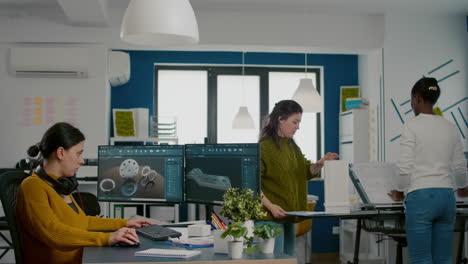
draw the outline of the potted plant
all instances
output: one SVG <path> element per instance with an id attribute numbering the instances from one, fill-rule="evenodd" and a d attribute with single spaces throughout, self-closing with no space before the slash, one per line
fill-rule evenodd
<path id="1" fill-rule="evenodd" d="M 253 234 L 253 219 L 257 219 L 266 216 L 266 212 L 264 210 L 259 196 L 255 194 L 253 190 L 247 189 L 229 188 L 223 197 L 223 203 L 222 207 L 221 214 L 222 215 L 236 222 L 242 222 L 248 228 L 248 232 L 247 236 L 252 238 Z"/>
<path id="2" fill-rule="evenodd" d="M 273 253 L 274 249 L 275 239 L 279 234 L 281 234 L 282 230 L 283 229 L 279 228 L 277 224 L 270 222 L 263 222 L 254 226 L 254 234 L 261 239 L 260 245 L 260 249 L 262 253 Z"/>
<path id="3" fill-rule="evenodd" d="M 242 258 L 243 244 L 243 239 L 244 237 L 247 233 L 247 228 L 243 226 L 241 222 L 234 222 L 230 224 L 229 224 L 226 230 L 221 234 L 221 238 L 225 239 L 228 235 L 229 236 L 233 239 L 232 240 L 228 242 L 228 248 L 230 256 L 234 259 L 238 259 Z"/>

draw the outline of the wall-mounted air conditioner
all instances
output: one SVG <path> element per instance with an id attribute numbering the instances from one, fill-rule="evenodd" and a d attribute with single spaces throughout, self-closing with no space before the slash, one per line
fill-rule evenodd
<path id="1" fill-rule="evenodd" d="M 122 85 L 128 82 L 130 78 L 130 58 L 128 52 L 116 51 L 109 51 L 108 56 L 108 76 L 110 84 L 114 87 L 117 86 Z"/>
<path id="2" fill-rule="evenodd" d="M 72 47 L 68 48 L 62 47 L 10 47 L 10 73 L 17 77 L 45 77 L 68 78 L 88 78 L 89 54 L 87 48 Z"/>

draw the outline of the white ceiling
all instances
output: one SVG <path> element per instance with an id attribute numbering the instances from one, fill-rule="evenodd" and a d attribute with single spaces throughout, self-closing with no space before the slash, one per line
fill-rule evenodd
<path id="1" fill-rule="evenodd" d="M 468 15 L 468 0 L 190 0 L 196 13 L 213 11 L 228 12 L 249 12 L 313 14 L 314 13 L 358 15 L 383 15 L 389 13 L 402 12 L 436 14 L 451 14 Z M 0 0 L 0 15 L 11 15 L 16 12 L 21 12 L 21 15 L 38 15 L 34 13 L 39 9 L 43 12 L 46 9 L 54 10 L 57 17 L 52 19 L 60 21 L 64 23 L 83 26 L 108 26 L 107 8 L 125 9 L 128 4 L 129 0 Z"/>

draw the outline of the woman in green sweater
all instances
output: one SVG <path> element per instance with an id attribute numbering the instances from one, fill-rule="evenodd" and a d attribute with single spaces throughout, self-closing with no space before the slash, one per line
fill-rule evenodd
<path id="1" fill-rule="evenodd" d="M 300 219 L 286 215 L 285 212 L 290 211 L 307 211 L 307 181 L 318 176 L 325 160 L 332 160 L 338 158 L 338 155 L 334 153 L 328 153 L 315 164 L 307 160 L 293 139 L 294 135 L 299 128 L 303 111 L 301 106 L 296 102 L 292 100 L 284 100 L 275 104 L 274 108 L 267 118 L 266 126 L 262 129 L 259 142 L 261 153 L 261 176 L 262 202 L 268 213 L 267 217 L 260 220 L 275 221 L 282 225 L 284 231 L 281 235 L 277 237 L 275 244 L 275 252 L 283 252 L 289 255 L 295 255 L 295 225 Z"/>
<path id="2" fill-rule="evenodd" d="M 70 194 L 75 190 L 78 185 L 75 174 L 84 161 L 82 156 L 85 138 L 81 131 L 67 123 L 60 122 L 54 125 L 47 130 L 39 143 L 30 147 L 28 151 L 28 156 L 35 157 L 40 153 L 43 163 L 28 177 L 24 180 L 20 186 L 17 199 L 17 219 L 20 232 L 23 251 L 23 263 L 82 263 L 83 246 L 109 246 L 121 242 L 131 244 L 139 242 L 138 237 L 133 228 L 151 224 L 148 220 L 140 220 L 108 219 L 86 215 Z M 116 231 L 106 233 L 98 231 Z"/>

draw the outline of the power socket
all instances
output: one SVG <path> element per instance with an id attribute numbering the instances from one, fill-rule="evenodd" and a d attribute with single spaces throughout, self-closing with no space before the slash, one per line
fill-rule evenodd
<path id="1" fill-rule="evenodd" d="M 340 231 L 340 227 L 338 226 L 333 226 L 332 229 L 332 234 L 334 235 L 338 235 Z"/>

